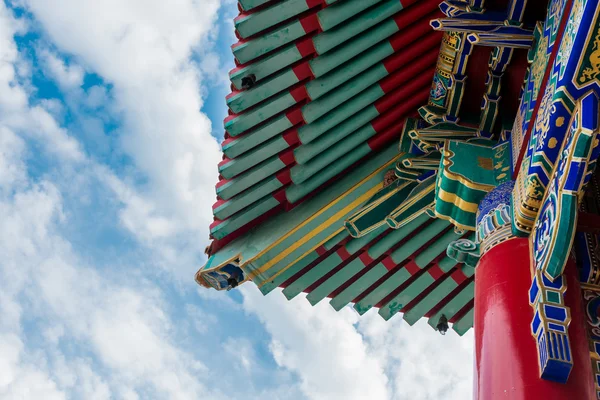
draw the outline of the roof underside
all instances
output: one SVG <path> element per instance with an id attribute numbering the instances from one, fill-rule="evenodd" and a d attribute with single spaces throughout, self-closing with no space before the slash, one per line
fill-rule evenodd
<path id="1" fill-rule="evenodd" d="M 242 1 L 240 6 L 246 11 L 236 18 L 236 26 L 240 41 L 232 47 L 239 66 L 230 73 L 233 91 L 227 98 L 231 115 L 225 120 L 226 138 L 223 144 L 224 159 L 219 166 L 221 179 L 217 186 L 218 199 L 214 206 L 215 221 L 212 225 L 213 252 L 276 213 L 293 208 L 350 167 L 398 138 L 403 119 L 427 101 L 442 34 L 431 30 L 429 20 L 440 15 L 437 0 L 421 1 L 413 5 L 415 0 L 345 0 L 333 1 L 287 0 L 266 2 Z"/>
<path id="2" fill-rule="evenodd" d="M 443 314 L 457 333 L 464 334 L 473 324 L 474 268 L 463 266 L 445 255 L 448 244 L 461 238 L 473 239 L 471 232 L 457 231 L 450 222 L 419 212 L 406 220 L 411 222 L 397 229 L 384 223 L 353 237 L 343 223 L 385 192 L 387 175 L 400 161 L 398 143 L 407 117 L 417 116 L 417 109 L 429 100 L 443 33 L 432 30 L 429 21 L 441 17 L 438 0 L 240 0 L 240 15 L 234 20 L 239 41 L 232 46 L 237 66 L 230 74 L 232 92 L 227 98 L 230 114 L 225 121 L 224 159 L 219 166 L 220 175 L 211 234 L 210 258 L 204 272 L 232 262 L 266 294 L 280 286 L 288 300 L 304 292 L 312 305 L 327 298 L 336 311 L 351 303 L 361 315 L 375 306 L 385 320 L 400 312 L 410 325 L 425 316 L 434 329 Z M 479 111 L 487 83 L 487 69 L 479 67 L 490 58 L 490 47 L 475 47 L 468 66 L 469 82 L 462 112 Z M 526 51 L 515 53 L 501 93 L 510 99 L 504 107 L 513 115 L 527 62 Z M 488 8 L 506 9 L 507 0 L 488 0 Z M 394 185 L 401 186 L 403 179 L 398 179 Z"/>

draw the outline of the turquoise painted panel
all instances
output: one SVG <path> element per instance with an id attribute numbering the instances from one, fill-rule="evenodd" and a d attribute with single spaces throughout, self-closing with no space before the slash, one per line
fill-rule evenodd
<path id="1" fill-rule="evenodd" d="M 313 268 L 283 290 L 284 295 L 289 299 L 294 297 L 313 284 L 328 273 L 341 264 L 343 260 L 337 253 L 333 253 L 320 263 L 317 267 Z M 376 237 L 376 234 L 382 232 L 375 232 L 374 234 L 358 239 L 353 239 L 345 245 L 346 251 L 351 255 L 358 251 Z"/>
<path id="2" fill-rule="evenodd" d="M 286 190 L 286 197 L 290 203 L 295 203 L 337 175 L 357 161 L 369 154 L 371 151 L 370 147 L 366 144 L 359 146 L 335 162 L 335 163 L 325 170 L 316 175 L 311 176 L 309 179 L 300 184 L 291 184 Z"/>
<path id="3" fill-rule="evenodd" d="M 277 3 L 271 7 L 265 9 L 235 20 L 235 27 L 241 37 L 246 38 L 256 34 L 295 16 L 309 9 L 305 0 L 288 0 Z"/>
<path id="4" fill-rule="evenodd" d="M 445 254 L 448 244 L 460 238 L 463 234 L 458 234 L 452 229 L 446 233 L 427 248 L 415 258 L 415 262 L 420 268 L 424 268 L 431 262 L 441 254 Z"/>
<path id="5" fill-rule="evenodd" d="M 265 168 L 255 168 L 233 179 L 227 183 L 221 186 L 216 189 L 217 194 L 224 200 L 228 200 L 236 195 L 269 177 L 274 173 L 273 170 L 277 168 L 282 168 L 284 165 L 278 157 L 274 157 L 265 164 Z"/>
<path id="6" fill-rule="evenodd" d="M 307 300 L 314 306 L 328 295 L 341 286 L 364 268 L 366 267 L 361 260 L 357 258 L 345 266 L 339 271 L 329 278 L 307 295 Z"/>
<path id="7" fill-rule="evenodd" d="M 226 164 L 219 167 L 219 173 L 226 179 L 231 179 L 252 168 L 260 164 L 257 168 L 267 169 L 273 173 L 278 171 L 285 167 L 285 164 L 280 160 L 278 156 L 270 157 L 290 147 L 282 137 L 277 137 L 255 151 L 243 156 L 233 159 Z"/>
<path id="8" fill-rule="evenodd" d="M 337 253 L 333 253 L 324 260 L 320 262 L 318 266 L 307 272 L 283 290 L 283 293 L 289 301 L 291 300 L 327 273 L 329 272 L 342 263 L 342 258 Z"/>
<path id="9" fill-rule="evenodd" d="M 398 25 L 391 19 L 379 24 L 369 31 L 338 47 L 310 61 L 311 70 L 316 77 L 320 77 L 333 70 L 347 61 L 371 48 L 375 44 L 392 35 L 398 31 Z"/>
<path id="10" fill-rule="evenodd" d="M 399 0 L 390 0 L 384 2 L 378 6 L 359 15 L 349 23 L 341 26 L 337 29 L 331 31 L 327 31 L 314 38 L 314 43 L 318 54 L 322 54 L 346 42 L 353 37 L 378 24 L 400 11 L 403 7 Z"/>
<path id="11" fill-rule="evenodd" d="M 373 245 L 368 251 L 369 256 L 374 259 L 378 258 L 392 247 L 418 229 L 430 219 L 427 215 L 423 214 L 411 222 L 399 229 L 390 231 L 390 233 Z"/>
<path id="12" fill-rule="evenodd" d="M 472 328 L 474 321 L 474 309 L 469 310 L 463 317 L 452 325 L 452 329 L 462 337 L 468 330 Z"/>
<path id="13" fill-rule="evenodd" d="M 271 197 L 265 199 L 256 203 L 248 211 L 237 216 L 233 216 L 215 227 L 211 230 L 211 234 L 214 238 L 221 239 L 247 224 L 259 216 L 264 214 L 279 205 L 278 201 Z"/>
<path id="14" fill-rule="evenodd" d="M 255 62 L 247 66 L 235 69 L 229 73 L 229 77 L 235 88 L 242 90 L 242 79 L 249 76 L 254 75 L 257 82 L 261 81 L 272 74 L 302 59 L 303 58 L 295 44 L 293 44 L 280 50 L 275 54 L 264 59 Z"/>
<path id="15" fill-rule="evenodd" d="M 267 294 L 275 288 L 279 286 L 296 274 L 309 264 L 320 257 L 316 251 L 312 251 L 308 256 L 302 258 L 292 266 L 275 277 L 271 280 L 269 280 L 275 274 L 268 271 L 262 275 L 268 280 L 267 281 L 260 289 L 263 294 Z M 323 245 L 325 249 L 329 250 L 338 244 L 349 235 L 344 231 L 341 232 L 329 240 Z"/>
<path id="16" fill-rule="evenodd" d="M 296 104 L 296 101 L 290 93 L 284 93 L 272 98 L 253 110 L 237 116 L 236 118 L 226 122 L 225 125 L 225 129 L 232 135 L 238 135 L 276 115 L 280 112 Z"/>
<path id="17" fill-rule="evenodd" d="M 441 315 L 445 315 L 448 320 L 449 320 L 469 302 L 473 299 L 474 295 L 474 282 L 472 282 L 467 286 L 457 295 L 451 300 L 440 310 L 428 320 L 428 324 L 435 329 L 440 320 Z"/>
<path id="18" fill-rule="evenodd" d="M 421 275 L 413 282 L 387 303 L 380 308 L 378 313 L 386 320 L 388 320 L 402 309 L 402 308 L 413 300 L 428 287 L 436 281 L 432 277 L 428 272 Z"/>
<path id="19" fill-rule="evenodd" d="M 392 257 L 395 263 L 398 264 L 402 262 L 410 256 L 427 242 L 449 227 L 450 225 L 447 221 L 436 219 L 429 225 L 420 232 L 420 234 L 411 239 L 392 253 Z"/>
<path id="20" fill-rule="evenodd" d="M 281 27 L 256 38 L 240 44 L 232 48 L 232 51 L 237 60 L 242 64 L 247 63 L 255 59 L 306 35 L 302 25 L 299 21 L 295 21 Z"/>
<path id="21" fill-rule="evenodd" d="M 330 301 L 330 305 L 337 311 L 341 310 L 345 306 L 349 304 L 353 300 L 361 293 L 368 289 L 372 284 L 383 277 L 388 271 L 382 263 L 379 263 L 369 271 L 362 276 L 341 292 Z"/>
<path id="22" fill-rule="evenodd" d="M 369 147 L 367 151 L 371 149 L 365 141 L 376 134 L 374 130 L 365 129 L 360 131 L 356 134 L 342 140 L 338 144 L 327 149 L 305 164 L 298 164 L 291 168 L 291 172 L 292 182 L 300 184 L 316 174 L 326 169 L 332 164 L 336 163 L 343 156 L 359 146 L 364 147 Z"/>
<path id="23" fill-rule="evenodd" d="M 362 315 L 376 305 L 388 295 L 411 277 L 410 273 L 405 268 L 401 268 L 362 299 L 354 305 L 355 310 L 361 315 Z"/>
<path id="24" fill-rule="evenodd" d="M 379 115 L 377 110 L 374 106 L 366 108 L 336 127 L 326 132 L 326 133 L 309 143 L 303 144 L 294 150 L 295 159 L 300 164 L 306 164 L 310 160 L 327 149 L 335 145 L 341 140 L 351 134 L 358 135 L 368 135 L 367 137 L 375 136 L 375 132 L 372 126 L 369 122 Z M 361 127 L 357 132 L 356 127 Z"/>
<path id="25" fill-rule="evenodd" d="M 277 287 L 282 284 L 293 276 L 311 263 L 319 258 L 319 254 L 313 251 L 309 254 L 296 262 L 296 263 L 274 279 L 267 282 L 258 288 L 264 296 Z"/>
<path id="26" fill-rule="evenodd" d="M 350 99 L 346 102 L 336 109 L 335 113 L 329 113 L 316 121 L 299 129 L 298 134 L 302 143 L 306 144 L 317 138 L 328 130 L 333 128 L 342 123 L 356 113 L 367 108 L 373 107 L 371 99 L 377 96 L 382 97 L 383 93 L 380 86 L 376 84 L 367 89 L 360 95 Z"/>
<path id="27" fill-rule="evenodd" d="M 415 323 L 434 307 L 457 287 L 456 283 L 449 275 L 446 279 L 407 312 L 403 315 L 403 319 L 411 326 Z"/>
<path id="28" fill-rule="evenodd" d="M 357 15 L 366 9 L 382 1 L 383 0 L 346 0 L 331 7 L 326 8 L 318 12 L 318 16 L 321 26 L 324 31 L 327 31 L 345 21 Z"/>
<path id="29" fill-rule="evenodd" d="M 241 5 L 242 9 L 247 11 L 267 3 L 272 0 L 239 0 L 239 4 Z"/>
<path id="30" fill-rule="evenodd" d="M 213 210 L 214 215 L 219 219 L 223 220 L 229 217 L 252 204 L 258 201 L 264 197 L 274 192 L 283 186 L 279 180 L 275 178 L 261 182 L 255 189 L 256 190 L 249 191 L 233 198 L 217 208 Z"/>
<path id="31" fill-rule="evenodd" d="M 394 50 L 390 43 L 387 41 L 370 49 L 359 56 L 347 62 L 327 75 L 307 83 L 306 88 L 310 96 L 313 100 L 318 98 L 346 83 L 366 70 L 394 53 Z"/>
<path id="32" fill-rule="evenodd" d="M 275 95 L 299 82 L 298 78 L 292 69 L 288 69 L 261 83 L 247 90 L 239 92 L 235 95 L 227 98 L 227 106 L 235 113 L 240 113 L 249 108 Z"/>
<path id="33" fill-rule="evenodd" d="M 250 133 L 244 136 L 235 139 L 229 143 L 222 146 L 222 148 L 226 156 L 232 159 L 238 157 L 242 154 L 272 138 L 278 134 L 287 130 L 293 126 L 289 120 L 284 115 Z"/>
<path id="34" fill-rule="evenodd" d="M 321 117 L 346 101 L 350 98 L 360 94 L 361 98 L 370 95 L 370 92 L 362 93 L 361 92 L 382 79 L 388 76 L 388 72 L 382 64 L 373 67 L 361 74 L 359 78 L 349 81 L 338 89 L 315 101 L 309 103 L 303 107 L 303 115 L 306 122 L 310 123 Z M 385 94 L 380 88 L 380 93 L 373 93 L 370 98 L 366 98 L 370 104 L 374 102 Z"/>

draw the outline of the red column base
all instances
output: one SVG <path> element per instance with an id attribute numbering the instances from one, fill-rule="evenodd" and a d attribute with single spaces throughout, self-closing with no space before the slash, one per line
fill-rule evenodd
<path id="1" fill-rule="evenodd" d="M 476 269 L 474 325 L 475 335 L 475 367 L 474 400 L 514 399 L 519 400 L 592 400 L 596 396 L 590 360 L 584 313 L 577 271 L 574 261 L 570 260 L 565 270 L 567 285 L 565 303 L 571 310 L 571 322 L 568 330 L 574 365 L 567 383 L 561 384 L 541 379 L 536 342 L 531 331 L 533 311 L 529 303 L 528 293 L 532 280 L 529 240 L 525 238 L 515 238 L 498 245 L 483 256 Z"/>

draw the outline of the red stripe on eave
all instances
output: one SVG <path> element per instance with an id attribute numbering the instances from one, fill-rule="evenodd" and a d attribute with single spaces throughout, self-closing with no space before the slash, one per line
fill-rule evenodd
<path id="1" fill-rule="evenodd" d="M 231 161 L 231 159 L 225 156 L 224 156 L 222 160 L 218 163 L 218 167 L 220 168 L 222 167 Z"/>
<path id="2" fill-rule="evenodd" d="M 423 54 L 423 48 L 427 49 L 434 46 L 441 41 L 440 31 L 433 31 L 428 21 L 419 21 L 419 22 L 393 35 L 389 40 L 392 47 L 396 53 L 387 59 L 391 59 L 403 56 L 409 56 L 413 53 Z"/>
<path id="3" fill-rule="evenodd" d="M 451 277 L 458 285 L 462 284 L 464 281 L 468 279 L 466 275 L 464 273 L 461 268 L 457 268 L 452 274 Z"/>
<path id="4" fill-rule="evenodd" d="M 437 280 L 443 276 L 444 276 L 444 271 L 442 270 L 441 269 L 438 264 L 435 264 L 431 266 L 427 271 L 432 277 L 435 280 Z"/>
<path id="5" fill-rule="evenodd" d="M 413 276 L 422 270 L 419 267 L 414 261 L 415 260 L 412 260 L 408 262 L 404 267 L 407 271 L 408 272 Z"/>
<path id="6" fill-rule="evenodd" d="M 291 181 L 291 171 L 288 167 L 287 169 L 283 170 L 276 174 L 276 177 L 282 185 L 286 185 L 290 183 Z"/>
<path id="7" fill-rule="evenodd" d="M 403 85 L 404 90 L 409 93 L 418 87 L 422 86 L 422 81 L 429 81 L 431 82 L 435 68 L 435 64 L 437 60 L 437 55 L 429 53 L 415 61 L 403 67 L 397 72 L 390 75 L 379 82 L 380 86 L 385 93 L 389 93 L 399 86 Z"/>
<path id="8" fill-rule="evenodd" d="M 300 23 L 302 26 L 306 34 L 308 34 L 315 31 L 319 32 L 323 30 L 322 29 L 317 13 L 312 14 L 300 19 Z"/>
<path id="9" fill-rule="evenodd" d="M 221 187 L 227 183 L 231 181 L 227 179 L 223 179 L 219 181 L 218 181 L 216 185 L 215 186 L 216 188 L 220 188 Z"/>
<path id="10" fill-rule="evenodd" d="M 387 256 L 383 261 L 382 259 L 382 263 L 387 270 L 390 271 L 396 267 L 396 264 L 391 257 L 392 256 Z"/>
<path id="11" fill-rule="evenodd" d="M 316 53 L 316 49 L 314 45 L 313 40 L 312 38 L 307 38 L 302 40 L 301 40 L 296 43 L 296 47 L 303 58 L 311 55 Z"/>
<path id="12" fill-rule="evenodd" d="M 303 100 L 310 99 L 309 95 L 305 86 L 306 85 L 301 85 L 291 90 L 290 91 L 291 96 L 293 97 L 297 104 L 298 103 L 299 103 L 303 101 Z"/>
<path id="13" fill-rule="evenodd" d="M 426 76 L 429 72 L 433 75 L 434 67 L 426 70 L 422 76 L 411 81 L 399 89 L 382 98 L 374 103 L 375 108 L 382 114 L 387 110 L 399 103 L 405 102 L 407 98 L 417 92 L 424 92 L 429 93 L 429 90 L 431 82 L 431 76 L 428 80 Z"/>
<path id="14" fill-rule="evenodd" d="M 427 296 L 431 293 L 443 282 L 448 278 L 449 273 L 445 273 L 441 270 L 437 264 L 431 264 L 427 271 L 435 280 L 427 287 L 423 290 L 411 301 L 403 307 L 400 311 L 404 313 L 409 311 L 423 300 Z"/>
<path id="15" fill-rule="evenodd" d="M 210 224 L 209 229 L 211 230 L 222 223 L 224 222 L 220 219 L 214 218 L 213 222 Z"/>
<path id="16" fill-rule="evenodd" d="M 345 260 L 351 257 L 351 254 L 346 250 L 345 246 L 341 246 L 336 252 L 340 257 L 343 260 Z"/>
<path id="17" fill-rule="evenodd" d="M 321 5 L 326 6 L 327 4 L 325 0 L 306 0 L 306 4 L 308 8 L 312 8 Z"/>
<path id="18" fill-rule="evenodd" d="M 327 251 L 327 249 L 322 245 L 315 250 L 319 257 L 322 257 Z"/>
<path id="19" fill-rule="evenodd" d="M 280 204 L 286 204 L 287 202 L 286 192 L 285 188 L 282 188 L 272 194 L 272 197 L 276 199 Z"/>
<path id="20" fill-rule="evenodd" d="M 224 120 L 224 125 L 233 120 L 237 118 L 239 116 L 236 114 L 229 114 Z"/>
<path id="21" fill-rule="evenodd" d="M 370 257 L 367 251 L 364 252 L 359 255 L 359 258 L 363 263 L 366 266 L 370 265 L 374 260 L 374 259 Z"/>
<path id="22" fill-rule="evenodd" d="M 299 143 L 301 141 L 300 140 L 297 129 L 293 128 L 283 134 L 283 138 L 289 146 L 292 146 Z"/>
<path id="23" fill-rule="evenodd" d="M 376 151 L 382 148 L 387 144 L 393 140 L 400 137 L 402 130 L 402 124 L 398 123 L 398 124 L 389 128 L 383 132 L 378 134 L 367 141 L 367 145 L 374 151 Z"/>
<path id="24" fill-rule="evenodd" d="M 454 323 L 458 321 L 473 308 L 474 304 L 474 299 L 470 301 L 449 320 L 450 323 Z"/>
<path id="25" fill-rule="evenodd" d="M 419 0 L 403 0 L 399 2 L 402 4 L 403 8 L 406 8 L 411 5 L 418 1 Z"/>
<path id="26" fill-rule="evenodd" d="M 296 76 L 299 81 L 302 81 L 306 79 L 314 79 L 314 75 L 310 67 L 309 61 L 306 61 L 292 68 L 292 70 Z"/>
<path id="27" fill-rule="evenodd" d="M 227 96 L 226 94 L 226 100 L 230 100 L 229 99 L 236 96 L 242 92 L 240 91 L 235 90 L 235 91 L 230 92 Z"/>
<path id="28" fill-rule="evenodd" d="M 384 66 L 389 73 L 400 69 L 412 60 L 420 61 L 428 64 L 434 58 L 437 62 L 439 48 L 442 36 L 442 32 L 435 31 L 428 34 L 421 39 L 412 39 L 417 41 L 407 47 L 397 51 L 395 54 L 387 58 L 383 62 Z M 402 43 L 399 47 L 404 47 L 404 43 Z M 417 73 L 423 72 L 417 70 Z"/>
<path id="29" fill-rule="evenodd" d="M 513 175 L 513 180 L 516 180 L 528 145 L 541 103 L 546 90 L 551 71 L 561 44 L 563 34 L 568 20 L 570 16 L 573 0 L 568 0 L 563 13 L 552 52 L 549 59 L 536 100 L 536 104 L 532 113 L 526 134 L 521 145 L 521 150 L 519 154 Z"/>
<path id="30" fill-rule="evenodd" d="M 407 102 L 403 103 L 396 103 L 396 106 L 391 108 L 391 110 L 373 120 L 371 124 L 373 128 L 376 132 L 381 132 L 393 124 L 397 124 L 405 118 L 407 114 L 416 109 L 425 102 L 426 102 L 429 96 L 428 86 L 421 89 L 421 92 L 414 93 L 414 96 L 410 96 Z"/>
<path id="31" fill-rule="evenodd" d="M 279 158 L 287 167 L 295 162 L 294 152 L 293 149 L 290 149 L 283 152 L 278 155 Z"/>
<path id="32" fill-rule="evenodd" d="M 226 203 L 226 201 L 221 199 L 219 199 L 213 204 L 212 209 L 214 210 Z"/>
<path id="33" fill-rule="evenodd" d="M 404 8 L 401 12 L 397 13 L 393 18 L 399 29 L 405 28 L 406 26 L 422 19 L 428 20 L 444 16 L 438 8 L 440 1 L 438 0 L 427 0 L 425 1 L 421 0 L 416 4 L 408 8 Z M 422 17 L 430 13 L 432 14 L 424 18 Z"/>
<path id="34" fill-rule="evenodd" d="M 305 123 L 302 112 L 302 108 L 297 108 L 294 110 L 290 111 L 286 113 L 286 117 L 290 122 L 292 125 L 296 125 L 301 123 Z"/>

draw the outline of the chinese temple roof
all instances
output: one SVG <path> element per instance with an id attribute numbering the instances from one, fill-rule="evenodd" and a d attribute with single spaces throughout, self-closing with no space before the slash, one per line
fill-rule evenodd
<path id="1" fill-rule="evenodd" d="M 224 159 L 218 167 L 222 178 L 217 185 L 218 200 L 214 206 L 215 221 L 211 228 L 215 250 L 275 213 L 294 207 L 355 163 L 396 140 L 402 127 L 401 121 L 427 101 L 442 35 L 429 27 L 429 20 L 440 15 L 437 1 L 425 1 L 414 4 L 415 0 L 395 1 L 368 0 L 320 1 L 289 1 L 241 2 L 242 12 L 235 23 L 240 41 L 232 46 L 238 66 L 230 74 L 233 92 L 226 99 L 231 113 L 225 121 L 226 138 L 223 144 Z"/>
<path id="2" fill-rule="evenodd" d="M 461 240 L 475 240 L 475 214 L 478 202 L 493 188 L 508 179 L 510 160 L 504 115 L 515 115 L 534 31 L 517 22 L 524 17 L 524 1 L 488 1 L 491 12 L 437 0 L 240 0 L 240 14 L 234 21 L 239 42 L 231 46 L 238 66 L 230 72 L 232 93 L 226 97 L 230 112 L 224 123 L 226 131 L 214 213 L 207 264 L 196 274 L 197 283 L 225 291 L 251 279 L 265 295 L 280 286 L 288 300 L 304 292 L 312 305 L 327 298 L 336 311 L 351 303 L 361 315 L 375 306 L 386 320 L 400 312 L 410 325 L 425 316 L 435 330 L 443 318 L 462 336 L 473 324 L 474 264 L 459 262 L 449 256 L 449 245 Z M 463 28 L 471 24 L 473 12 L 486 22 L 476 24 L 479 33 L 470 38 Z M 479 184 L 461 178 L 475 167 Z M 456 14 L 467 15 L 465 20 L 445 18 Z"/>

